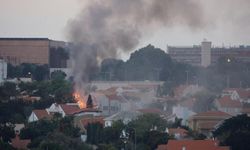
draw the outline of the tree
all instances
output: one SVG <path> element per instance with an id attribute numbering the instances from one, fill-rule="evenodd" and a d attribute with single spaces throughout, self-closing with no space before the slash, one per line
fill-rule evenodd
<path id="1" fill-rule="evenodd" d="M 64 80 L 66 76 L 66 75 L 63 71 L 57 70 L 51 73 L 51 79 L 54 80 Z"/>
<path id="2" fill-rule="evenodd" d="M 87 127 L 87 142 L 93 144 L 97 144 L 101 142 L 102 140 L 102 135 L 101 135 L 103 128 L 102 124 L 98 123 L 90 123 L 92 124 L 88 124 Z"/>
<path id="3" fill-rule="evenodd" d="M 87 105 L 87 108 L 93 108 L 93 101 L 91 95 L 89 94 L 86 105 Z"/>
<path id="4" fill-rule="evenodd" d="M 50 149 L 53 150 L 89 150 L 93 149 L 89 146 L 81 142 L 80 139 L 74 139 L 67 136 L 61 133 L 57 132 L 51 132 L 53 133 L 49 133 L 46 137 L 43 138 L 38 146 L 39 149 L 44 150 Z"/>
<path id="5" fill-rule="evenodd" d="M 143 143 L 151 147 L 149 148 L 151 149 L 156 149 L 159 144 L 166 144 L 168 140 L 168 134 L 164 132 L 156 131 L 158 130 L 155 130 L 151 131 L 147 131 L 144 136 L 143 139 Z"/>
<path id="6" fill-rule="evenodd" d="M 250 144 L 249 146 L 250 140 L 250 116 L 249 118 L 246 114 L 242 114 L 228 119 L 223 122 L 213 133 L 213 135 L 219 139 L 222 145 L 224 145 L 231 146 L 232 150 L 243 150 L 250 149 Z"/>
<path id="7" fill-rule="evenodd" d="M 11 138 L 14 138 L 15 137 L 14 126 L 14 125 L 9 124 L 11 125 L 1 124 L 0 125 L 0 141 L 3 140 L 3 142 L 7 142 L 5 143 L 10 142 L 11 142 Z"/>
<path id="8" fill-rule="evenodd" d="M 67 136 L 71 137 L 75 137 L 75 138 L 80 136 L 80 129 L 74 126 L 73 121 L 73 117 L 66 117 L 62 118 L 59 122 L 59 130 Z"/>
<path id="9" fill-rule="evenodd" d="M 136 141 L 136 144 L 138 144 L 142 143 L 148 145 L 153 149 L 154 149 L 156 143 L 161 143 L 162 141 L 167 142 L 167 134 L 165 133 L 164 132 L 166 128 L 169 124 L 157 114 L 147 114 L 140 116 L 135 120 L 131 121 L 127 126 L 127 131 L 129 134 L 130 135 L 129 139 L 134 145 L 134 141 Z M 153 142 L 152 139 L 155 138 L 155 139 Z M 163 137 L 158 137 L 160 135 Z M 152 133 L 152 135 L 148 136 Z"/>
<path id="10" fill-rule="evenodd" d="M 0 149 L 3 150 L 16 150 L 16 149 L 12 147 L 9 143 L 6 143 L 1 140 L 0 141 Z"/>
<path id="11" fill-rule="evenodd" d="M 5 82 L 1 87 L 0 85 L 0 101 L 4 100 L 6 101 L 10 100 L 11 95 L 12 96 L 14 97 L 16 96 L 18 92 L 16 88 L 16 84 L 14 83 L 9 82 Z"/>

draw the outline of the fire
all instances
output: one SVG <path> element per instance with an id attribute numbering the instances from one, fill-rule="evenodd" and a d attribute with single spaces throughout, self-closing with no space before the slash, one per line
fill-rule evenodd
<path id="1" fill-rule="evenodd" d="M 76 92 L 72 94 L 74 95 L 73 96 L 76 101 L 78 104 L 80 108 L 86 108 L 86 100 L 79 94 L 81 93 Z"/>

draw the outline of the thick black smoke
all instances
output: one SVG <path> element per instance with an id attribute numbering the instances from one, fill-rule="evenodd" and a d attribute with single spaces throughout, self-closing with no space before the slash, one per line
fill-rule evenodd
<path id="1" fill-rule="evenodd" d="M 155 29 L 170 26 L 182 24 L 186 25 L 192 28 L 199 28 L 203 26 L 202 14 L 203 13 L 199 3 L 191 0 L 90 0 L 85 6 L 80 14 L 75 18 L 69 21 L 68 27 L 69 31 L 68 37 L 70 41 L 74 43 L 74 49 L 72 53 L 73 67 L 76 85 L 80 88 L 86 82 L 88 82 L 91 74 L 96 71 L 99 62 L 105 58 L 117 57 L 121 51 L 130 51 L 139 43 L 142 36 L 153 34 Z"/>

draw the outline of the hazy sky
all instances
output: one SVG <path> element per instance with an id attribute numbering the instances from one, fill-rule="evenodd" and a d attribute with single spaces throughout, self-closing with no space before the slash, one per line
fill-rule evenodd
<path id="1" fill-rule="evenodd" d="M 246 44 L 250 45 L 250 22 L 250 0 L 193 0 L 200 3 L 204 12 L 201 16 L 206 21 L 206 25 L 199 29 L 191 29 L 184 24 L 180 25 L 174 25 L 174 27 L 170 27 L 159 29 L 155 29 L 142 39 L 139 47 L 146 45 L 150 43 L 161 48 L 166 49 L 166 45 L 189 45 L 198 44 L 205 38 L 213 42 L 213 45 L 220 46 L 224 43 L 225 46 L 233 45 Z M 73 18 L 80 12 L 84 5 L 84 0 L 0 0 L 0 37 L 47 37 L 54 40 L 67 40 L 66 36 L 66 27 L 68 20 Z"/>

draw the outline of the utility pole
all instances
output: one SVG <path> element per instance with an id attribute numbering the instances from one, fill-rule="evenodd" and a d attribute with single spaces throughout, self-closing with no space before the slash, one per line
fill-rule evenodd
<path id="1" fill-rule="evenodd" d="M 230 86 L 230 78 L 228 74 L 227 76 L 227 88 L 231 87 Z"/>
<path id="2" fill-rule="evenodd" d="M 160 79 L 160 73 L 161 69 L 159 68 L 155 68 L 157 77 L 156 78 L 157 81 L 161 80 Z"/>
<path id="3" fill-rule="evenodd" d="M 190 84 L 189 83 L 189 71 L 188 70 L 184 72 L 186 72 L 186 85 Z"/>

